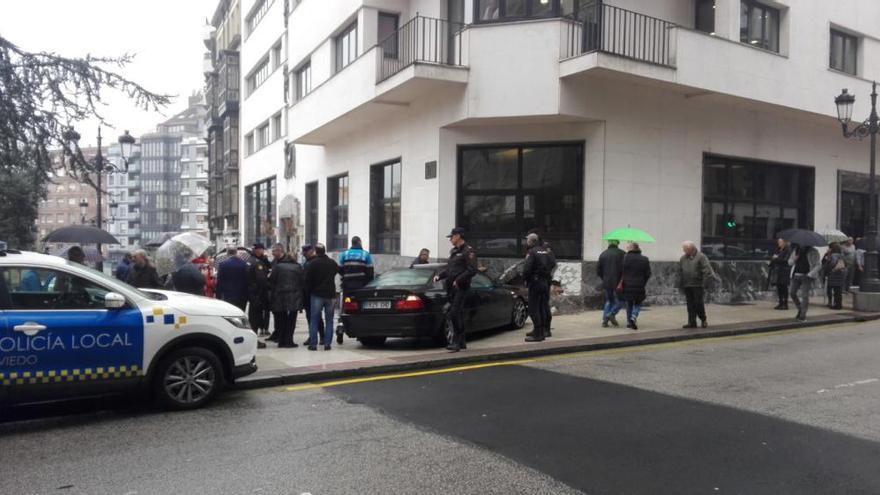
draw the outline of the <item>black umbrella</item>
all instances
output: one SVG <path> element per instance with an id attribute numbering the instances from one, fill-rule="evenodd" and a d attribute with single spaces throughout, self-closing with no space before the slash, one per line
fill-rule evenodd
<path id="1" fill-rule="evenodd" d="M 814 231 L 803 229 L 787 229 L 779 233 L 777 236 L 793 244 L 796 244 L 800 246 L 810 246 L 817 247 L 826 246 L 829 244 L 822 235 Z"/>
<path id="2" fill-rule="evenodd" d="M 119 240 L 105 231 L 96 227 L 83 225 L 74 225 L 60 228 L 48 234 L 42 242 L 57 243 L 86 244 L 120 244 Z"/>

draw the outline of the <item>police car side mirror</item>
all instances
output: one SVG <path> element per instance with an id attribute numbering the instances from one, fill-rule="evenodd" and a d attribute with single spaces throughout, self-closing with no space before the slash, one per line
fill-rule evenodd
<path id="1" fill-rule="evenodd" d="M 121 308 L 125 306 L 126 300 L 121 294 L 110 292 L 105 295 L 104 300 L 105 308 L 110 309 L 117 309 Z"/>

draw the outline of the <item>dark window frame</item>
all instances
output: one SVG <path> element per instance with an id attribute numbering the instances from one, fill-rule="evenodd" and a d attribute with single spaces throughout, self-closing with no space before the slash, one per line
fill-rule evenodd
<path id="1" fill-rule="evenodd" d="M 526 14 L 519 16 L 509 16 L 507 12 L 507 2 L 510 0 L 498 0 L 499 4 L 499 14 L 497 19 L 481 19 L 481 5 L 485 0 L 473 0 L 473 24 L 489 24 L 496 23 L 513 22 L 532 19 L 547 19 L 567 15 L 563 10 L 562 0 L 551 0 L 551 7 L 549 12 L 544 14 L 535 14 L 533 7 L 534 0 L 527 0 L 526 9 Z M 584 6 L 589 2 L 585 0 L 574 0 L 574 6 L 573 11 L 577 12 Z"/>
<path id="2" fill-rule="evenodd" d="M 264 219 L 274 232 L 277 220 L 276 216 L 277 190 L 277 176 L 273 176 L 245 186 L 245 215 L 246 221 L 244 234 L 246 243 L 251 244 L 259 241 L 268 246 L 275 243 L 274 236 L 262 233 L 262 226 Z"/>
<path id="3" fill-rule="evenodd" d="M 393 19 L 394 23 L 394 28 L 390 34 L 383 35 L 379 33 L 378 42 L 383 47 L 383 56 L 386 58 L 397 59 L 399 49 L 398 47 L 399 41 L 391 43 L 382 43 L 389 38 L 398 34 L 400 27 L 400 14 L 388 12 L 379 12 L 377 22 L 377 34 L 383 18 L 389 19 Z"/>
<path id="4" fill-rule="evenodd" d="M 295 83 L 295 101 L 299 101 L 312 92 L 311 62 L 310 59 L 302 64 L 294 71 Z"/>
<path id="5" fill-rule="evenodd" d="M 305 211 L 306 215 L 305 224 L 305 240 L 307 244 L 315 245 L 318 241 L 319 204 L 319 181 L 313 181 L 305 184 Z"/>
<path id="6" fill-rule="evenodd" d="M 782 16 L 782 11 L 778 9 L 754 0 L 740 0 L 740 5 L 748 7 L 748 12 L 746 16 L 748 23 L 745 27 L 745 38 L 743 38 L 743 25 L 740 26 L 740 42 L 747 44 L 751 46 L 776 53 L 780 53 L 780 35 Z M 761 26 L 761 43 L 757 44 L 751 43 L 749 39 L 751 31 L 751 21 L 753 18 L 752 11 L 757 9 L 762 11 L 764 16 L 775 12 L 775 39 L 771 40 L 764 31 L 764 25 Z M 764 46 L 763 43 L 766 39 L 768 43 L 775 43 L 775 49 L 771 46 Z"/>
<path id="7" fill-rule="evenodd" d="M 696 0 L 694 14 L 695 15 L 694 28 L 699 31 L 711 34 L 715 34 L 715 16 L 714 18 L 716 0 Z M 701 26 L 700 18 L 701 9 L 705 4 L 710 4 L 711 6 L 712 15 L 711 26 Z"/>
<path id="8" fill-rule="evenodd" d="M 370 248 L 373 253 L 382 254 L 401 254 L 401 222 L 402 216 L 401 212 L 402 190 L 402 162 L 401 158 L 397 158 L 372 165 L 370 169 Z M 391 184 L 391 196 L 385 197 L 384 192 L 385 175 L 390 171 L 392 175 Z M 385 213 L 389 206 L 392 212 L 391 224 L 397 228 L 385 229 L 386 220 Z M 394 168 L 395 164 L 397 168 L 397 194 L 395 197 Z M 386 242 L 391 243 L 391 248 L 385 249 Z"/>
<path id="9" fill-rule="evenodd" d="M 457 150 L 456 177 L 456 225 L 467 228 L 465 217 L 465 197 L 494 196 L 516 196 L 515 221 L 517 225 L 515 231 L 501 231 L 489 233 L 504 236 L 498 238 L 503 239 L 516 238 L 516 254 L 491 254 L 491 257 L 504 258 L 515 258 L 525 255 L 525 238 L 528 229 L 524 225 L 526 221 L 524 214 L 525 197 L 531 193 L 542 192 L 542 189 L 527 188 L 523 187 L 523 149 L 576 147 L 577 177 L 565 182 L 575 182 L 579 185 L 576 206 L 579 218 L 578 227 L 570 233 L 557 232 L 552 234 L 545 234 L 552 246 L 554 241 L 564 240 L 573 241 L 577 247 L 576 253 L 569 255 L 557 249 L 556 256 L 560 259 L 583 259 L 583 247 L 584 231 L 583 227 L 585 196 L 584 188 L 585 172 L 585 141 L 544 141 L 540 142 L 498 143 L 459 146 Z M 515 189 L 484 189 L 468 191 L 463 187 L 463 154 L 470 150 L 497 149 L 501 148 L 517 149 L 517 185 Z M 484 238 L 476 232 L 468 232 L 473 238 Z"/>
<path id="10" fill-rule="evenodd" d="M 337 73 L 353 63 L 359 57 L 359 42 L 358 38 L 359 34 L 359 23 L 357 18 L 338 33 L 334 38 L 334 73 Z M 348 59 L 344 61 L 344 54 L 343 49 L 347 44 L 349 49 L 348 55 Z M 351 43 L 345 43 L 348 39 L 353 39 L 354 51 L 351 51 Z M 348 37 L 353 34 L 353 38 Z"/>
<path id="11" fill-rule="evenodd" d="M 779 215 L 770 219 L 785 220 L 784 209 L 797 209 L 797 222 L 791 227 L 812 229 L 815 221 L 816 172 L 814 167 L 802 165 L 708 153 L 704 153 L 702 165 L 701 244 L 704 248 L 709 245 L 721 245 L 725 254 L 717 257 L 711 252 L 706 252 L 712 259 L 727 260 L 763 260 L 770 255 L 765 252 L 759 252 L 759 247 L 763 246 L 771 251 L 776 240 L 755 236 L 756 231 L 760 228 L 757 212 L 759 207 L 771 207 L 779 209 Z M 790 201 L 760 197 L 757 186 L 760 175 L 756 171 L 765 172 L 773 170 L 805 175 L 794 175 L 788 180 L 797 180 L 799 186 L 797 199 Z M 714 235 L 706 231 L 707 221 L 706 215 L 711 213 L 705 208 L 709 204 L 722 204 L 721 218 L 726 222 L 732 220 L 734 229 L 739 229 L 740 221 L 733 212 L 737 206 L 751 207 L 751 225 L 745 218 L 741 223 L 744 229 L 752 228 L 751 236 L 735 235 Z M 748 181 L 746 185 L 751 188 L 751 196 L 735 196 L 732 191 L 738 184 L 730 175 L 730 169 L 735 166 L 748 169 Z M 707 169 L 714 165 L 724 165 L 725 175 L 723 182 L 724 192 L 710 195 Z M 726 254 L 731 246 L 737 247 L 748 244 L 747 254 L 739 256 L 730 256 Z"/>
<path id="12" fill-rule="evenodd" d="M 849 74 L 854 75 L 858 75 L 858 63 L 859 37 L 831 27 L 829 41 L 829 68 Z M 841 60 L 843 67 L 836 67 L 834 63 L 834 53 L 833 49 L 835 36 L 841 38 L 842 42 L 842 55 Z M 847 48 L 847 42 L 852 46 L 852 71 L 846 70 Z"/>
<path id="13" fill-rule="evenodd" d="M 336 251 L 345 249 L 348 245 L 349 222 L 350 180 L 348 172 L 327 178 L 327 247 L 328 251 Z M 345 181 L 345 194 L 344 203 L 339 197 L 340 183 L 341 179 Z M 343 232 L 338 228 L 340 224 L 344 224 Z M 344 214 L 345 220 L 341 221 L 340 217 Z"/>

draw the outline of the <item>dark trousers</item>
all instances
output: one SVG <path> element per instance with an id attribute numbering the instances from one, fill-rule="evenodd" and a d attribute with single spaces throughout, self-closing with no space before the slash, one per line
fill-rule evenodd
<path id="1" fill-rule="evenodd" d="M 779 306 L 783 307 L 787 307 L 788 305 L 789 289 L 789 285 L 785 285 L 777 284 L 776 286 Z"/>
<path id="2" fill-rule="evenodd" d="M 254 331 L 263 330 L 267 330 L 269 325 L 269 310 L 263 305 L 259 303 L 252 303 L 248 306 L 248 317 L 251 323 L 251 327 Z"/>
<path id="3" fill-rule="evenodd" d="M 318 333 L 320 336 L 320 344 L 323 345 L 324 343 L 324 322 L 321 314 L 319 314 L 314 317 L 318 318 Z M 310 326 L 312 316 L 311 311 L 310 296 L 307 296 L 305 300 L 307 301 L 304 308 L 305 312 L 305 317 Z"/>
<path id="4" fill-rule="evenodd" d="M 248 303 L 246 296 L 238 299 L 232 298 L 224 298 L 223 300 L 237 307 L 243 311 L 245 311 Z"/>
<path id="5" fill-rule="evenodd" d="M 529 283 L 528 306 L 534 329 L 534 336 L 540 338 L 545 334 L 549 328 L 549 317 L 550 313 L 549 298 L 549 285 L 548 281 L 539 279 Z"/>
<path id="6" fill-rule="evenodd" d="M 455 341 L 449 344 L 456 344 L 460 346 L 465 343 L 464 308 L 467 291 L 453 288 L 448 291 L 448 295 L 450 303 L 450 307 L 448 316 L 453 326 Z"/>
<path id="7" fill-rule="evenodd" d="M 833 287 L 828 287 L 829 297 L 829 301 L 831 309 L 842 309 L 842 297 L 843 287 L 839 286 L 835 286 Z"/>
<path id="8" fill-rule="evenodd" d="M 704 289 L 701 287 L 687 287 L 684 289 L 687 302 L 688 324 L 695 325 L 697 317 L 704 322 L 706 318 L 704 300 Z"/>
<path id="9" fill-rule="evenodd" d="M 274 331 L 278 341 L 279 347 L 291 347 L 293 343 L 293 336 L 295 329 L 297 313 L 292 311 L 285 311 L 281 312 L 272 312 L 274 319 Z"/>

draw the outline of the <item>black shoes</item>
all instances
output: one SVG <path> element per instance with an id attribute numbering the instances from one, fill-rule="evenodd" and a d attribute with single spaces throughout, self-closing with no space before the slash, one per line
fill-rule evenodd
<path id="1" fill-rule="evenodd" d="M 311 344 L 308 348 L 309 351 L 317 351 L 317 347 L 315 346 L 311 346 Z"/>
<path id="2" fill-rule="evenodd" d="M 693 329 L 697 328 L 697 325 L 694 323 L 689 323 L 682 326 L 683 329 Z"/>
<path id="3" fill-rule="evenodd" d="M 257 347 L 258 349 L 262 349 L 267 348 L 267 344 L 265 342 L 259 341 L 257 343 Z"/>
<path id="4" fill-rule="evenodd" d="M 331 345 L 324 345 L 324 350 L 327 351 L 331 350 Z"/>
<path id="5" fill-rule="evenodd" d="M 343 336 L 344 334 L 343 329 L 340 325 L 336 330 L 337 343 L 341 345 L 343 342 Z"/>
<path id="6" fill-rule="evenodd" d="M 525 342 L 540 342 L 544 341 L 544 337 L 528 336 L 525 338 Z"/>
<path id="7" fill-rule="evenodd" d="M 604 328 L 608 328 L 609 326 L 609 321 L 607 320 L 603 320 L 601 326 Z"/>
<path id="8" fill-rule="evenodd" d="M 703 319 L 702 321 L 701 319 L 701 327 L 704 329 L 708 327 L 708 324 L 707 319 Z"/>
<path id="9" fill-rule="evenodd" d="M 617 320 L 615 315 L 611 315 L 608 320 L 611 324 L 611 325 L 615 327 L 619 327 L 619 324 Z"/>
<path id="10" fill-rule="evenodd" d="M 627 328 L 629 328 L 633 330 L 638 330 L 638 328 L 635 320 L 630 319 L 627 323 Z"/>
<path id="11" fill-rule="evenodd" d="M 460 347 L 456 344 L 451 344 L 447 345 L 446 349 L 451 352 L 458 352 L 460 351 Z"/>

